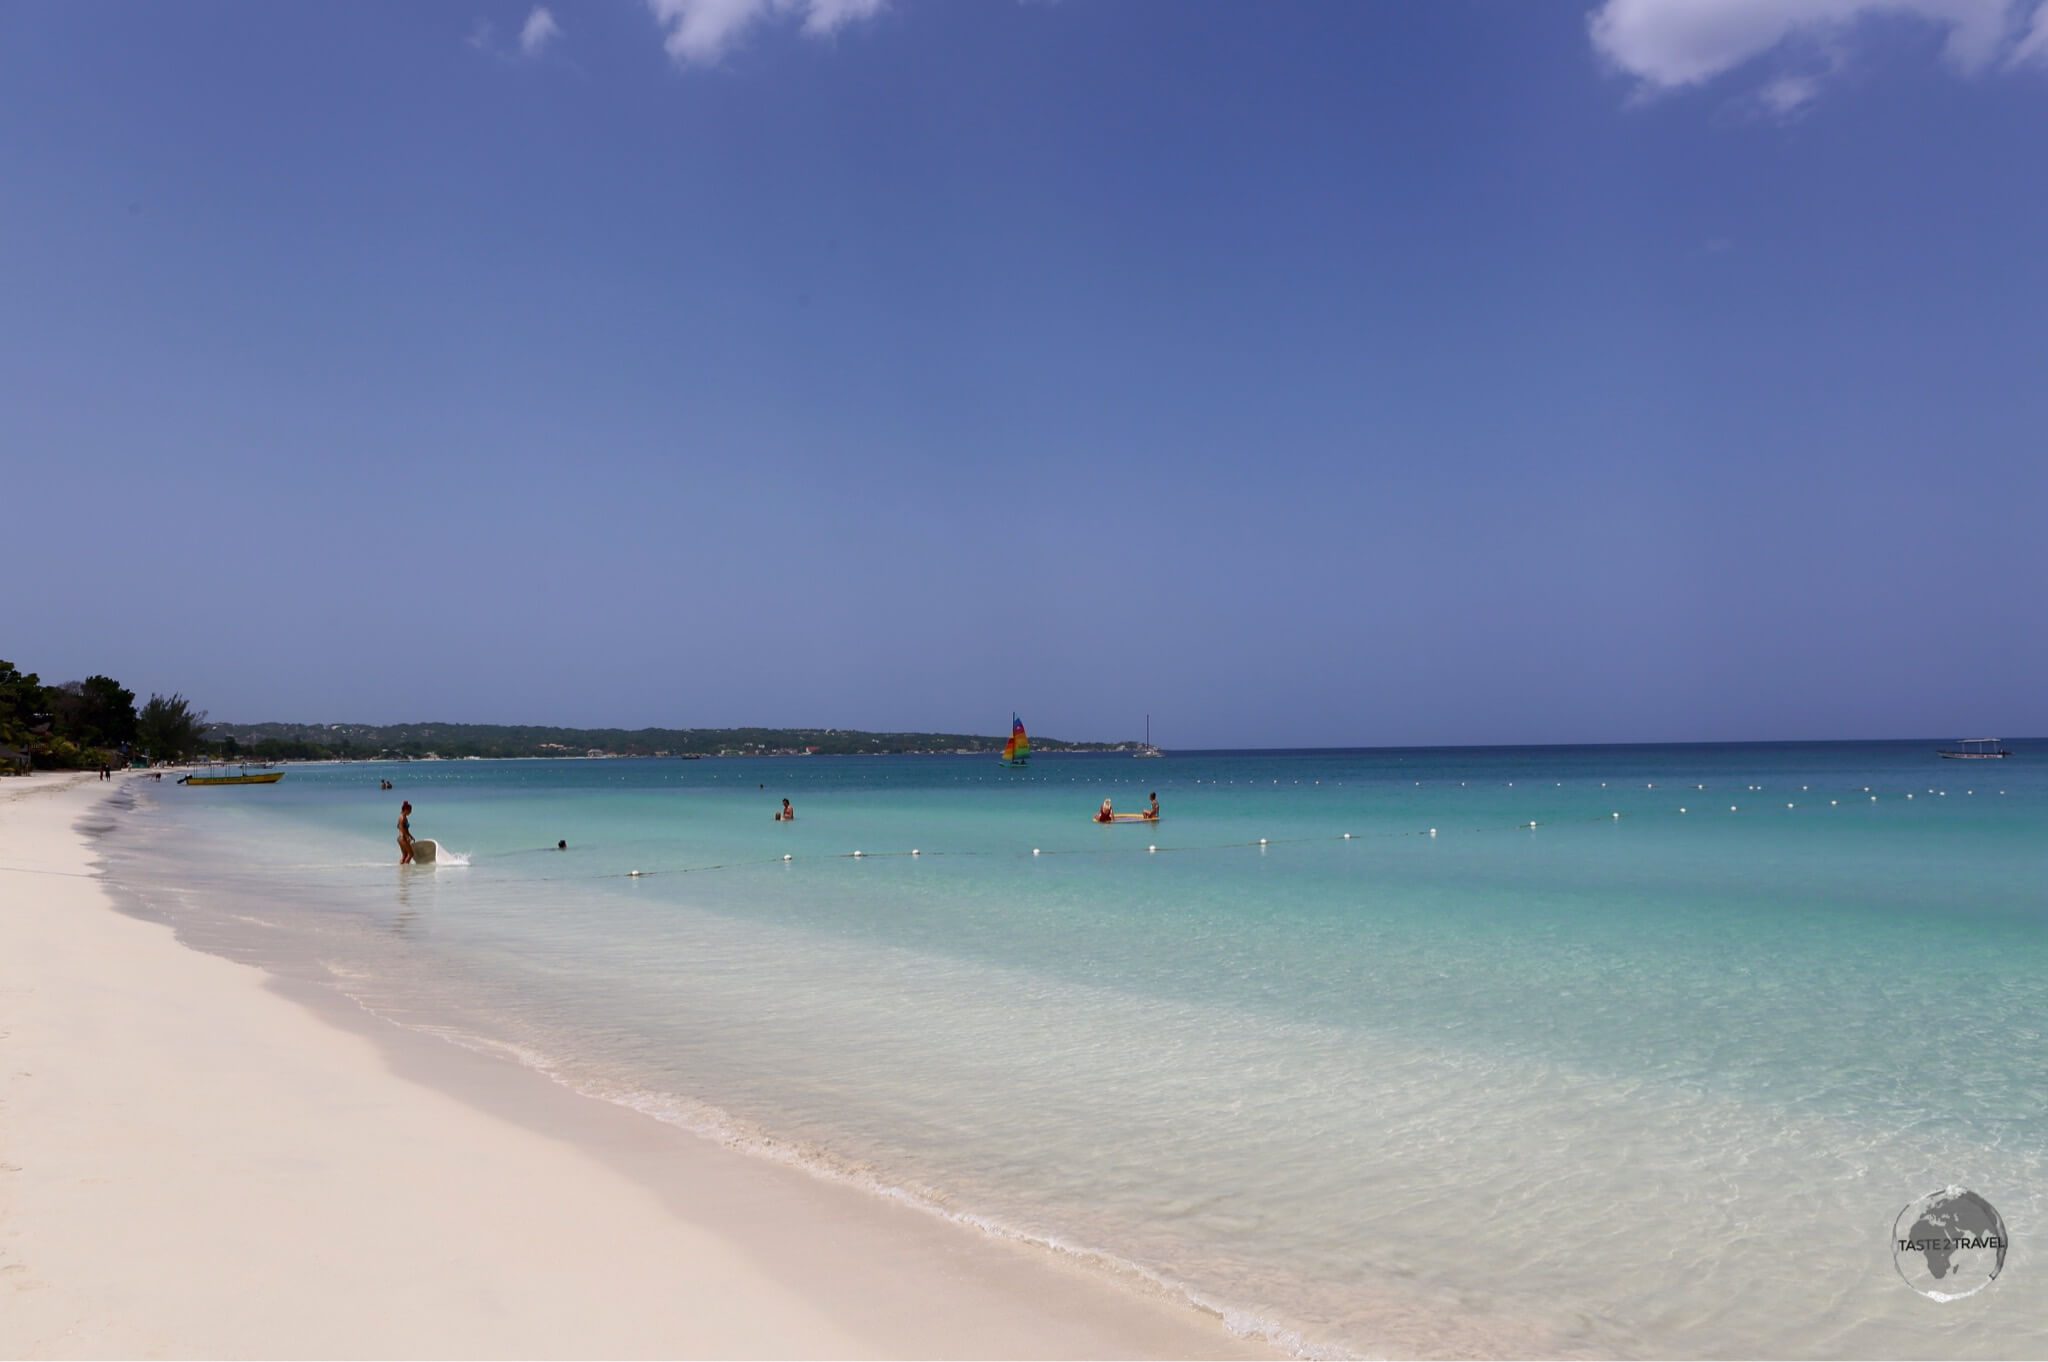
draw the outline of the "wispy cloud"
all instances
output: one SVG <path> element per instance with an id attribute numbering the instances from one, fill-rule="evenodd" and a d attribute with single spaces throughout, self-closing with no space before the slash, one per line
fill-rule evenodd
<path id="1" fill-rule="evenodd" d="M 1652 94 L 1700 85 L 1760 58 L 1797 52 L 1809 68 L 1816 52 L 1824 58 L 1822 72 L 1794 69 L 1773 74 L 1754 93 L 1764 107 L 1782 115 L 1799 111 L 1820 94 L 1826 75 L 1841 65 L 1842 49 L 1858 26 L 1874 18 L 1901 18 L 1926 24 L 1944 32 L 1944 58 L 1966 75 L 2035 59 L 2048 61 L 2048 4 L 2040 0 L 1603 0 L 1589 17 L 1589 31 L 1596 50 L 1617 68 L 1636 79 L 1639 93 Z"/>
<path id="2" fill-rule="evenodd" d="M 2013 48 L 2011 59 L 2015 65 L 2026 64 L 2048 65 L 2048 3 L 2044 3 L 2035 11 L 2030 28 L 2018 39 Z"/>
<path id="3" fill-rule="evenodd" d="M 519 44 L 521 52 L 528 57 L 538 56 L 551 41 L 561 36 L 562 31 L 549 10 L 536 5 L 520 31 Z"/>
<path id="4" fill-rule="evenodd" d="M 685 65 L 715 65 L 750 29 L 762 20 L 800 18 L 802 32 L 815 37 L 830 35 L 845 25 L 874 16 L 883 8 L 885 0 L 647 0 L 650 10 L 665 33 L 664 47 L 673 59 Z"/>

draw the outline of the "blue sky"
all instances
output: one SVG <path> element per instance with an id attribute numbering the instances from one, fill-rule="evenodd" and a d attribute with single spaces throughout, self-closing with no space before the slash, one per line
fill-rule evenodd
<path id="1" fill-rule="evenodd" d="M 2048 398 L 2048 6 L 2025 0 L 1231 4 L 1194 0 L 561 0 L 560 4 L 10 5 L 0 10 L 0 491 L 12 583 L 0 599 L 0 654 L 56 680 L 100 670 L 239 720 L 451 720 L 690 726 L 750 723 L 1001 732 L 1014 708 L 1039 732 L 1083 739 L 1153 733 L 1169 747 L 2041 734 Z"/>

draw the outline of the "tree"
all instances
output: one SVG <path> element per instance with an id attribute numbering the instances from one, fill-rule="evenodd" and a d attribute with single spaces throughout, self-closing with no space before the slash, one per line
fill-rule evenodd
<path id="1" fill-rule="evenodd" d="M 35 673 L 21 673 L 12 663 L 0 659 L 0 744 L 24 744 L 28 741 L 31 728 L 42 722 L 45 705 L 45 690 Z"/>
<path id="2" fill-rule="evenodd" d="M 133 694 L 108 676 L 96 675 L 81 681 L 67 682 L 46 691 L 56 734 L 85 747 L 117 748 L 135 740 L 137 719 Z"/>
<path id="3" fill-rule="evenodd" d="M 193 710 L 184 696 L 175 693 L 169 698 L 154 693 L 142 708 L 136 722 L 136 742 L 154 760 L 180 760 L 193 754 L 201 745 L 205 712 Z"/>

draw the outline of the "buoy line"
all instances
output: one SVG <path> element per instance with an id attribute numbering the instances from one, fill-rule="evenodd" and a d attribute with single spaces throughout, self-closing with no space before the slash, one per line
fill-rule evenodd
<path id="1" fill-rule="evenodd" d="M 663 869 L 638 868 L 587 874 L 522 878 L 501 883 L 542 884 L 627 879 L 632 880 L 744 870 L 809 861 L 942 858 L 979 859 L 1035 857 L 1106 857 L 1213 852 L 1345 842 L 1440 837 L 1440 827 L 1375 832 L 1349 832 L 1293 838 L 1256 838 L 1247 840 L 1179 845 L 1155 844 L 1121 847 L 1034 848 L 1010 851 L 980 850 L 947 851 L 919 848 L 885 851 L 857 850 L 800 855 L 785 852 L 768 858 L 720 862 Z M 1655 814 L 1614 811 L 1567 818 L 1469 826 L 1454 831 L 1470 834 L 1525 832 L 1554 827 L 1609 825 L 1624 818 L 1639 819 Z M 56 871 L 27 867 L 0 866 L 0 873 L 56 875 L 79 878 L 106 878 L 113 884 L 131 887 L 188 890 L 193 886 L 117 879 L 97 872 Z M 382 869 L 381 864 L 276 868 L 263 877 L 245 877 L 260 881 L 280 874 Z M 1689 814 L 1689 805 L 1663 811 L 1674 816 Z M 1729 813 L 1740 813 L 1740 806 L 1730 805 Z"/>

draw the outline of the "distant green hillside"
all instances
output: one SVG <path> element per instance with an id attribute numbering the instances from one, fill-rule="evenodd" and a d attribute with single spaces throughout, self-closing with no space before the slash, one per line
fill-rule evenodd
<path id="1" fill-rule="evenodd" d="M 793 755 L 810 751 L 820 755 L 999 752 L 1007 735 L 884 733 L 837 729 L 734 728 L 720 729 L 595 729 L 443 723 L 387 725 L 263 723 L 210 723 L 204 732 L 208 742 L 220 744 L 226 755 L 260 759 L 353 759 L 441 757 L 561 757 L 574 756 Z M 1133 743 L 1076 743 L 1032 737 L 1033 748 L 1042 751 L 1127 751 Z"/>

